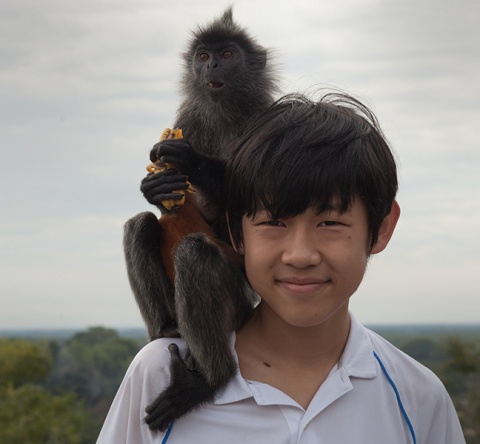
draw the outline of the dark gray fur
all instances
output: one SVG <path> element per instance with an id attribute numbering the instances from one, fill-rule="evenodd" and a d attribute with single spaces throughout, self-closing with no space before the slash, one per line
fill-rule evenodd
<path id="1" fill-rule="evenodd" d="M 185 237 L 178 246 L 174 254 L 175 276 L 174 290 L 166 277 L 157 247 L 162 232 L 154 213 L 140 213 L 125 223 L 124 248 L 129 280 L 146 325 L 149 338 L 183 336 L 187 345 L 187 355 L 180 359 L 177 348 L 172 346 L 172 379 L 169 386 L 147 409 L 146 421 L 151 429 L 165 430 L 172 420 L 213 399 L 215 392 L 224 386 L 236 371 L 236 364 L 230 350 L 230 333 L 247 319 L 252 310 L 255 296 L 245 278 L 242 268 L 232 263 L 218 245 L 203 234 L 192 234 Z M 266 51 L 251 38 L 246 31 L 234 22 L 230 7 L 221 17 L 208 26 L 194 31 L 187 50 L 183 55 L 184 71 L 181 83 L 182 102 L 178 110 L 174 128 L 181 128 L 195 155 L 186 160 L 182 169 L 197 190 L 198 205 L 205 217 L 223 240 L 227 240 L 223 206 L 224 198 L 223 170 L 229 144 L 242 133 L 249 120 L 265 110 L 273 101 L 273 95 L 277 89 L 271 66 L 266 61 Z M 197 66 L 197 48 L 202 44 L 215 47 L 234 45 L 235 50 L 240 52 L 241 59 L 233 75 L 223 78 L 215 73 L 214 67 Z M 143 179 L 142 190 L 148 201 L 158 206 L 162 212 L 167 212 L 158 201 L 160 191 L 177 189 L 170 183 L 166 185 L 160 173 Z M 213 94 L 205 87 L 208 81 L 222 81 L 226 86 Z M 152 149 L 153 157 L 160 156 L 167 142 L 161 142 Z"/>

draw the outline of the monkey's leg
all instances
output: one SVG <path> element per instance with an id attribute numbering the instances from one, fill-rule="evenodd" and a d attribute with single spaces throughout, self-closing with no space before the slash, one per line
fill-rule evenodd
<path id="1" fill-rule="evenodd" d="M 178 336 L 177 325 L 175 321 L 175 314 L 173 288 L 166 275 L 162 263 L 159 246 L 162 233 L 156 216 L 148 211 L 137 215 L 126 222 L 124 229 L 124 236 L 123 243 L 128 275 L 131 287 L 143 318 L 146 324 L 148 336 L 150 340 L 165 336 L 170 337 Z"/>
<path id="2" fill-rule="evenodd" d="M 149 406 L 146 420 L 152 429 L 159 428 L 166 428 L 171 420 L 182 416 L 203 404 L 212 400 L 216 391 L 225 386 L 238 368 L 231 351 L 231 332 L 246 320 L 253 310 L 254 294 L 247 283 L 242 270 L 236 263 L 232 262 L 221 248 L 202 233 L 187 235 L 176 248 L 174 259 L 176 276 L 175 283 L 175 297 L 179 330 L 187 345 L 186 363 L 172 358 L 172 379 L 168 388 Z"/>
<path id="3" fill-rule="evenodd" d="M 185 237 L 177 247 L 174 256 L 174 263 L 176 272 L 175 287 L 175 298 L 179 330 L 196 365 L 195 369 L 201 371 L 210 385 L 220 388 L 236 371 L 236 363 L 231 352 L 231 333 L 246 320 L 253 310 L 252 292 L 247 282 L 240 264 L 244 261 L 235 263 L 220 245 L 220 241 L 214 240 L 203 233 L 195 233 Z"/>

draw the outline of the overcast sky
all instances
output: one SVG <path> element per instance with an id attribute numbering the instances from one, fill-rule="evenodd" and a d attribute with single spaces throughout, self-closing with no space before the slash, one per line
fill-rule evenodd
<path id="1" fill-rule="evenodd" d="M 177 91 L 182 52 L 190 30 L 220 15 L 230 1 L 216 0 L 81 0 L 3 0 L 0 4 L 0 182 L 0 328 L 111 326 L 124 327 L 143 325 L 127 280 L 122 249 L 122 226 L 128 218 L 144 210 L 158 211 L 144 200 L 139 191 L 150 149 L 164 128 L 172 124 L 179 97 Z M 234 17 L 275 54 L 284 92 L 311 90 L 330 86 L 343 89 L 361 99 L 375 111 L 399 159 L 401 220 L 389 247 L 371 261 L 365 280 L 352 301 L 352 308 L 364 323 L 480 323 L 480 153 L 477 130 L 480 124 L 480 4 L 477 0 L 425 1 L 242 0 L 234 3 Z"/>

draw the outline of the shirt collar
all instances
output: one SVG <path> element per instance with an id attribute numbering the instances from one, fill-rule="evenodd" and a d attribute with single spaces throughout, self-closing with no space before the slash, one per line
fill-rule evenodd
<path id="1" fill-rule="evenodd" d="M 376 377 L 377 373 L 373 347 L 368 331 L 357 319 L 351 312 L 349 314 L 351 319 L 350 332 L 344 351 L 339 363 L 339 367 L 343 367 L 349 376 L 366 379 L 370 379 Z"/>

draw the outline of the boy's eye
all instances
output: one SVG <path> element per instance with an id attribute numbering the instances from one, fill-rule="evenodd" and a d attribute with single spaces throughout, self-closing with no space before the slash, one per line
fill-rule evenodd
<path id="1" fill-rule="evenodd" d="M 283 225 L 281 221 L 277 220 L 268 220 L 264 222 L 263 223 L 263 224 L 269 226 L 278 227 Z"/>
<path id="2" fill-rule="evenodd" d="M 331 220 L 326 220 L 328 221 L 324 221 L 319 224 L 320 227 L 330 227 L 340 225 L 340 222 Z"/>

